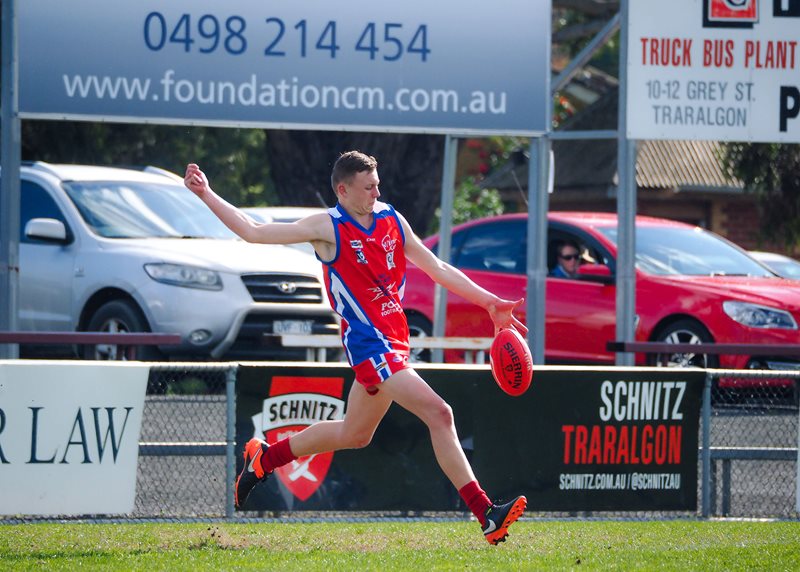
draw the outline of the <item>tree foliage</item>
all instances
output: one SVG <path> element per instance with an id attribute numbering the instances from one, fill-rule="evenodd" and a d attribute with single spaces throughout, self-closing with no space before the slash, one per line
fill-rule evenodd
<path id="1" fill-rule="evenodd" d="M 417 232 L 421 232 L 428 227 L 440 200 L 444 142 L 444 136 L 429 135 L 318 131 L 268 131 L 267 138 L 268 159 L 271 166 L 276 193 L 283 205 L 318 206 L 322 203 L 330 205 L 336 203 L 330 184 L 331 167 L 341 152 L 355 149 L 376 157 L 381 184 L 382 200 L 391 203 L 402 213 Z"/>
<path id="2" fill-rule="evenodd" d="M 187 163 L 196 162 L 205 170 L 214 188 L 233 203 L 245 205 L 274 204 L 276 199 L 272 191 L 269 167 L 265 157 L 265 134 L 263 130 L 222 128 L 165 126 L 161 125 L 57 121 L 23 121 L 21 159 L 31 161 L 38 160 L 56 163 L 79 163 L 116 166 L 133 166 L 154 165 L 182 175 Z"/>
<path id="3" fill-rule="evenodd" d="M 747 191 L 755 193 L 758 197 L 761 214 L 761 231 L 764 239 L 784 244 L 788 250 L 797 250 L 800 245 L 800 145 L 757 143 L 759 144 L 729 144 L 725 146 L 725 163 L 744 184 Z"/>
<path id="4" fill-rule="evenodd" d="M 482 217 L 502 214 L 505 209 L 499 193 L 496 189 L 484 189 L 479 186 L 475 177 L 469 177 L 461 182 L 455 191 L 453 203 L 452 223 L 455 225 Z M 429 235 L 438 232 L 441 218 L 441 208 L 438 208 L 429 231 Z"/>

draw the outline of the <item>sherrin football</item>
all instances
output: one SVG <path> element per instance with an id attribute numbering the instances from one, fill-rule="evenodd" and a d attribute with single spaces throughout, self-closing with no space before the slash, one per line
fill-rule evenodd
<path id="1" fill-rule="evenodd" d="M 533 373 L 531 352 L 524 338 L 514 328 L 505 328 L 500 330 L 494 339 L 490 348 L 490 363 L 493 376 L 499 387 L 506 393 L 512 396 L 520 396 L 530 387 Z"/>

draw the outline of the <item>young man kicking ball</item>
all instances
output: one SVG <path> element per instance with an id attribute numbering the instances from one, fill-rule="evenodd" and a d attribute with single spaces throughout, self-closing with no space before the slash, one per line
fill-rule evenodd
<path id="1" fill-rule="evenodd" d="M 493 504 L 477 481 L 459 443 L 450 406 L 409 366 L 409 329 L 401 306 L 407 260 L 419 267 L 437 283 L 488 311 L 496 329 L 513 326 L 524 334 L 528 330 L 512 313 L 524 300 L 505 301 L 474 283 L 460 271 L 437 258 L 416 236 L 406 220 L 389 205 L 380 201 L 377 160 L 360 152 L 352 151 L 342 154 L 334 164 L 330 181 L 339 203 L 325 213 L 312 215 L 293 223 L 258 223 L 221 198 L 212 190 L 204 173 L 194 163 L 187 166 L 184 183 L 234 232 L 248 242 L 274 244 L 311 243 L 323 265 L 326 288 L 335 311 L 342 317 L 342 341 L 355 375 L 343 420 L 318 422 L 272 445 L 254 437 L 245 445 L 244 466 L 235 483 L 235 506 L 242 507 L 254 486 L 268 477 L 275 469 L 303 456 L 344 449 L 367 447 L 392 401 L 411 412 L 428 426 L 437 462 L 481 525 L 487 541 L 493 544 L 506 540 L 508 527 L 523 514 L 527 500 L 522 495 L 505 504 Z"/>

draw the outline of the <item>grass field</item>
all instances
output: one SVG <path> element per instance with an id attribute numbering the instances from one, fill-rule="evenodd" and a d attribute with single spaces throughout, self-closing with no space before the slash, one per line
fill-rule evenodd
<path id="1" fill-rule="evenodd" d="M 0 525 L 0 570 L 46 569 L 51 570 L 95 569 L 112 570 L 231 570 L 236 569 L 325 571 L 352 570 L 493 570 L 588 569 L 599 570 L 800 570 L 800 522 L 684 521 L 525 521 L 514 524 L 508 541 L 495 547 L 484 541 L 476 522 L 398 522 L 357 523 L 175 524 L 153 523 L 117 524 L 48 523 Z"/>

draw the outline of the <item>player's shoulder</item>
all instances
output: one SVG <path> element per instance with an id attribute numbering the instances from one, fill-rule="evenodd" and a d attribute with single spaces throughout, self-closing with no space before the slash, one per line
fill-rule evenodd
<path id="1" fill-rule="evenodd" d="M 373 214 L 383 216 L 396 212 L 392 205 L 381 201 L 376 201 L 373 207 Z"/>
<path id="2" fill-rule="evenodd" d="M 404 220 L 400 212 L 394 208 L 391 204 L 378 201 L 377 200 L 373 208 L 373 213 L 376 217 L 381 218 L 395 218 L 399 221 Z"/>

